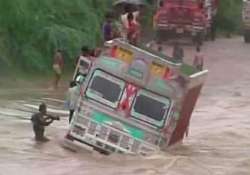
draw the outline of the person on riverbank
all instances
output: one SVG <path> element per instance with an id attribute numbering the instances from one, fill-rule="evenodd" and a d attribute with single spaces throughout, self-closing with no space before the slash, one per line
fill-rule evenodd
<path id="1" fill-rule="evenodd" d="M 164 6 L 164 2 L 162 1 L 159 2 L 159 7 L 158 7 L 156 12 L 155 13 L 153 17 L 153 25 L 154 35 L 154 39 L 158 44 L 162 43 L 160 42 L 162 38 L 160 37 L 162 37 L 158 31 L 157 30 L 157 24 L 161 11 L 161 10 Z"/>
<path id="2" fill-rule="evenodd" d="M 136 20 L 138 19 L 140 14 L 139 10 L 135 10 L 135 11 L 132 10 L 132 6 L 130 5 L 126 5 L 124 8 L 124 12 L 121 16 L 121 18 L 122 28 L 121 35 L 125 40 L 127 37 L 129 27 L 128 16 L 131 12 L 133 15 L 133 19 L 134 23 L 135 23 L 139 22 Z"/>
<path id="3" fill-rule="evenodd" d="M 193 65 L 197 70 L 202 71 L 203 70 L 204 60 L 204 56 L 202 52 L 201 54 L 201 48 L 198 46 L 197 45 L 195 57 L 193 61 Z"/>
<path id="4" fill-rule="evenodd" d="M 55 73 L 54 85 L 54 89 L 57 89 L 58 87 L 59 82 L 61 78 L 62 73 L 64 65 L 64 61 L 62 51 L 59 49 L 58 49 L 55 54 L 53 60 L 53 69 Z"/>
<path id="5" fill-rule="evenodd" d="M 44 136 L 45 128 L 45 127 L 50 125 L 54 120 L 60 120 L 60 118 L 59 117 L 55 117 L 51 115 L 47 114 L 47 107 L 45 103 L 43 103 L 39 105 L 39 112 L 32 115 L 31 119 L 33 127 L 33 129 L 35 136 L 35 140 L 37 141 L 46 142 L 50 140 Z"/>
<path id="6" fill-rule="evenodd" d="M 177 42 L 174 44 L 172 56 L 174 60 L 177 60 L 179 62 L 183 62 L 184 52 L 183 48 L 180 46 L 178 42 Z"/>
<path id="7" fill-rule="evenodd" d="M 138 22 L 135 22 L 133 13 L 129 13 L 127 19 L 128 17 L 128 24 L 127 39 L 128 40 L 130 44 L 137 45 L 138 43 L 140 32 L 140 26 Z"/>
<path id="8" fill-rule="evenodd" d="M 156 30 L 157 24 L 158 19 L 162 8 L 163 8 L 164 4 L 164 3 L 165 2 L 161 1 L 160 0 L 159 7 L 156 12 L 154 16 L 153 17 L 153 29 Z"/>
<path id="9" fill-rule="evenodd" d="M 103 25 L 103 36 L 104 42 L 108 41 L 113 39 L 113 31 L 114 33 L 113 29 L 113 25 L 112 22 L 113 18 L 111 13 L 107 13 L 106 15 L 106 19 Z"/>

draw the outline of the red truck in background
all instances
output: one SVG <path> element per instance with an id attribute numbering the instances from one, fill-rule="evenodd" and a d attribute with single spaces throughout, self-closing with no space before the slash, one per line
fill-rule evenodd
<path id="1" fill-rule="evenodd" d="M 194 43 L 198 42 L 201 44 L 205 38 L 209 36 L 213 26 L 213 20 L 217 12 L 218 0 L 163 0 L 158 4 L 160 4 L 158 8 L 156 13 L 154 22 L 156 32 L 157 40 L 159 41 L 172 39 L 179 38 L 187 38 L 185 37 L 191 38 Z"/>

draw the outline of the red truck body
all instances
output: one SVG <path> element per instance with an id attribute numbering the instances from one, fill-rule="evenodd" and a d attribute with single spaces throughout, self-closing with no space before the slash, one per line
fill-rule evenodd
<path id="1" fill-rule="evenodd" d="M 217 0 L 163 0 L 163 5 L 157 10 L 156 17 L 157 15 L 156 22 L 156 31 L 158 35 L 158 39 L 167 39 L 179 37 L 191 37 L 194 41 L 197 40 L 202 41 L 209 32 L 211 27 L 213 17 L 216 13 L 218 2 Z"/>

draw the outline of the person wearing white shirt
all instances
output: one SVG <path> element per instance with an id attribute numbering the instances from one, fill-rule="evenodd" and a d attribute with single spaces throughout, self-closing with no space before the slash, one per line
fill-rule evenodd
<path id="1" fill-rule="evenodd" d="M 125 6 L 124 10 L 124 14 L 121 15 L 122 31 L 122 37 L 125 39 L 127 36 L 127 32 L 129 27 L 128 18 L 128 14 L 131 13 L 133 14 L 134 18 L 134 22 L 137 23 L 138 23 L 137 20 L 139 16 L 140 12 L 138 10 L 133 12 L 132 11 L 131 6 Z"/>

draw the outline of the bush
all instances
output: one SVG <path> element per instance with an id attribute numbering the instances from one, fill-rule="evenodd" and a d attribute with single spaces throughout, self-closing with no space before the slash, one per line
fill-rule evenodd
<path id="1" fill-rule="evenodd" d="M 222 31 L 230 33 L 239 32 L 241 29 L 241 18 L 242 0 L 220 0 L 219 5 L 217 17 L 217 20 L 218 28 Z"/>
<path id="2" fill-rule="evenodd" d="M 72 66 L 74 57 L 79 54 L 80 46 L 85 45 L 91 47 L 95 47 L 101 39 L 101 26 L 105 12 L 111 8 L 112 0 L 0 0 L 0 48 L 1 56 L 0 61 L 1 65 L 1 72 L 4 68 L 3 64 L 5 64 L 17 66 L 25 71 L 34 70 L 42 72 L 46 72 L 50 69 L 53 54 L 56 48 L 63 49 L 68 67 Z M 218 11 L 217 20 L 219 29 L 228 32 L 239 32 L 241 25 L 241 12 L 242 0 L 220 0 L 219 13 Z M 152 17 L 153 13 L 152 0 L 148 0 L 149 5 L 143 19 L 144 25 L 151 27 Z"/>
<path id="3" fill-rule="evenodd" d="M 100 40 L 100 30 L 104 14 L 108 7 L 107 4 L 108 0 L 28 0 L 0 0 L 0 32 L 1 42 L 0 45 L 4 45 L 6 47 L 0 49 L 5 50 L 12 62 L 22 68 L 26 71 L 32 69 L 43 71 L 48 71 L 54 51 L 57 48 L 63 49 L 66 57 L 66 63 L 71 66 L 76 55 L 78 55 L 82 45 L 86 45 L 93 48 Z"/>

